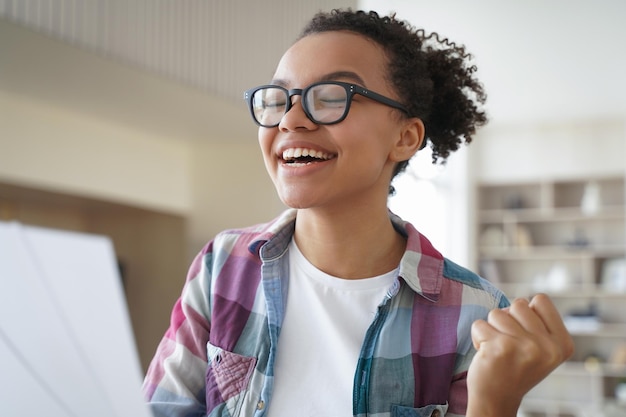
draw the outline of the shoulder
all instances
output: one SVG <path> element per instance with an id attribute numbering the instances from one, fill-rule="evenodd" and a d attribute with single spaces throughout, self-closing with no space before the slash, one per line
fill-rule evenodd
<path id="1" fill-rule="evenodd" d="M 413 290 L 427 299 L 449 305 L 480 305 L 485 309 L 502 308 L 509 304 L 508 300 L 500 290 L 488 281 L 469 269 L 458 264 L 445 257 L 433 246 L 431 242 L 412 225 L 392 214 L 392 220 L 397 230 L 407 236 L 407 249 L 401 265 L 401 275 Z"/>
<path id="2" fill-rule="evenodd" d="M 286 246 L 292 235 L 295 222 L 295 218 L 296 214 L 295 210 L 287 210 L 271 221 L 254 225 L 248 227 L 228 229 L 220 232 L 212 240 L 208 242 L 200 252 L 199 256 L 205 259 L 208 257 L 213 261 L 233 256 L 238 257 L 248 257 L 259 258 L 261 249 L 269 243 L 269 247 L 278 246 Z"/>
<path id="3" fill-rule="evenodd" d="M 484 278 L 472 271 L 446 258 L 445 257 L 443 265 L 443 278 L 456 282 L 466 287 L 464 298 L 464 303 L 477 303 L 480 299 L 483 303 L 492 308 L 502 308 L 508 306 L 509 302 L 503 292 L 493 284 Z"/>

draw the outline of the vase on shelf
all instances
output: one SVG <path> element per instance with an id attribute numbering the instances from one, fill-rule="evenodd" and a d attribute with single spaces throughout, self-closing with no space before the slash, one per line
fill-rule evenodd
<path id="1" fill-rule="evenodd" d="M 584 192 L 581 201 L 581 209 L 584 214 L 588 215 L 592 215 L 597 213 L 600 208 L 601 201 L 600 194 L 600 187 L 598 183 L 594 181 L 589 181 L 585 186 Z"/>

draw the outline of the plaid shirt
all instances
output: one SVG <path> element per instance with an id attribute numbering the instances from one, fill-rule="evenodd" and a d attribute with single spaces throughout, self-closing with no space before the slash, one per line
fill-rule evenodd
<path id="1" fill-rule="evenodd" d="M 156 416 L 192 417 L 197 416 L 260 417 L 264 415 L 271 400 L 277 341 L 284 315 L 289 271 L 287 249 L 294 232 L 296 211 L 289 210 L 273 222 L 245 229 L 222 232 L 199 253 L 192 264 L 183 291 L 172 312 L 170 326 L 160 344 L 144 380 L 144 393 Z M 379 306 L 377 313 L 365 336 L 354 377 L 353 400 L 353 416 L 402 417 L 432 415 L 463 415 L 467 402 L 466 374 L 474 351 L 470 334 L 471 322 L 485 318 L 490 310 L 508 305 L 508 301 L 501 292 L 476 275 L 446 259 L 412 225 L 391 214 L 395 229 L 407 237 L 407 249 L 401 261 L 398 277 Z"/>

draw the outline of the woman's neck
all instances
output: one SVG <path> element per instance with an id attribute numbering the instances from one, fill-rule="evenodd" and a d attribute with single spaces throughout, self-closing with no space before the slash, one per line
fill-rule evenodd
<path id="1" fill-rule="evenodd" d="M 360 210 L 333 212 L 311 209 L 303 209 L 298 211 L 294 238 L 303 255 L 316 267 L 328 274 L 345 279 L 358 279 L 376 276 L 389 272 L 397 267 L 406 247 L 406 240 L 393 228 L 386 206 L 381 208 L 367 208 Z"/>

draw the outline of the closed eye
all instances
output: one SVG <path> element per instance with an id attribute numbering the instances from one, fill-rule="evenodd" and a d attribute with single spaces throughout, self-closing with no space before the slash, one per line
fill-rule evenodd
<path id="1" fill-rule="evenodd" d="M 276 108 L 285 107 L 286 103 L 286 101 L 264 101 L 263 104 L 263 108 Z"/>

